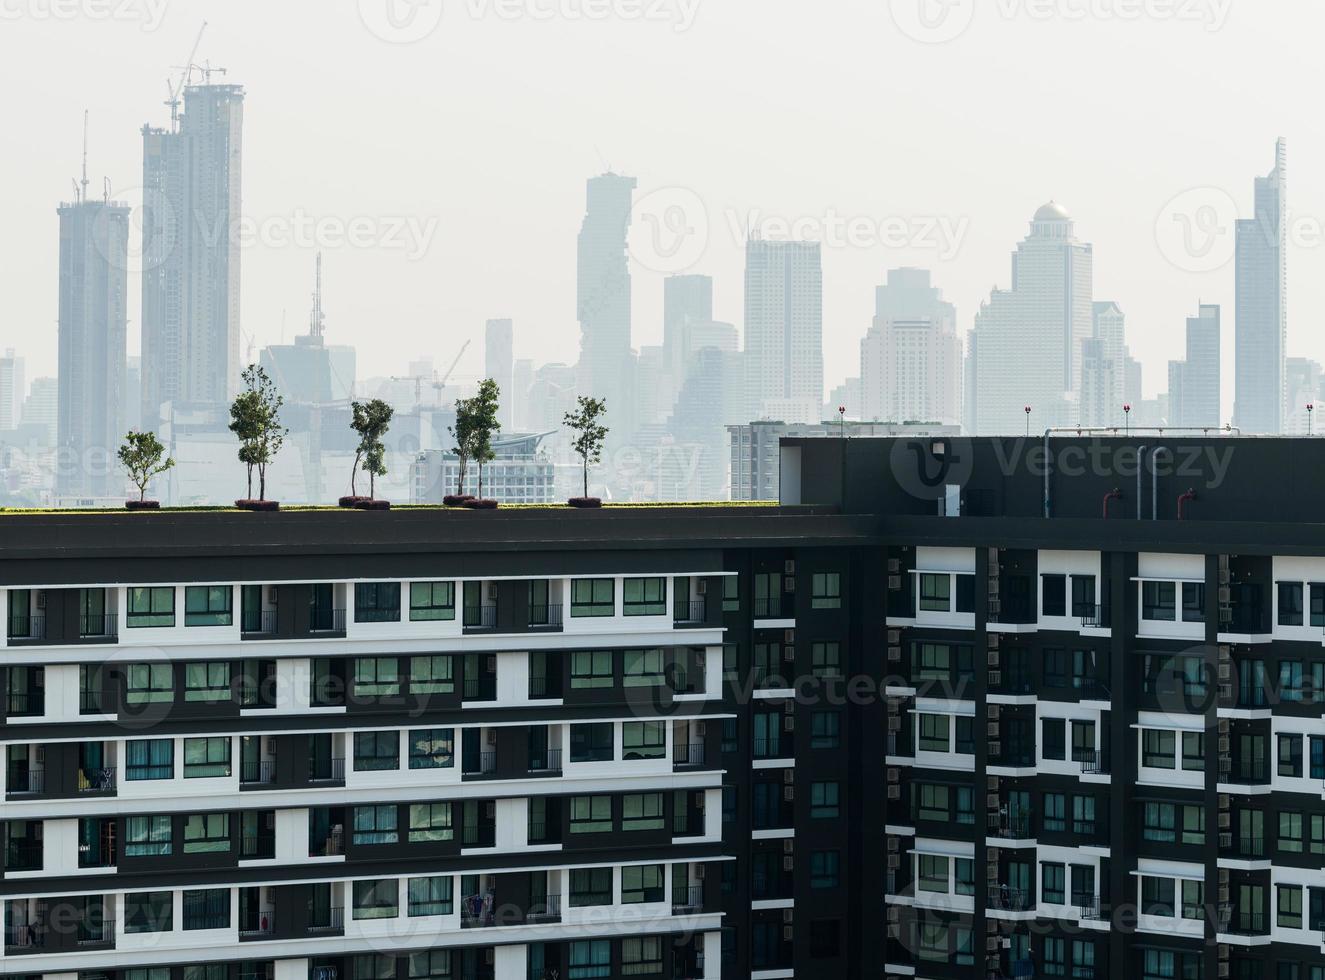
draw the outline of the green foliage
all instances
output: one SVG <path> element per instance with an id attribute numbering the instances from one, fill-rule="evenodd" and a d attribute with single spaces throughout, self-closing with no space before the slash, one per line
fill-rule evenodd
<path id="1" fill-rule="evenodd" d="M 389 429 L 394 412 L 391 406 L 378 398 L 366 403 L 354 402 L 352 406 L 353 417 L 350 425 L 361 438 L 357 447 L 352 475 L 351 494 L 357 495 L 355 490 L 357 473 L 361 463 L 370 476 L 370 496 L 375 496 L 375 476 L 386 474 L 384 437 Z"/>
<path id="2" fill-rule="evenodd" d="M 472 456 L 478 465 L 479 485 L 479 497 L 483 496 L 483 480 L 484 464 L 496 459 L 493 447 L 493 437 L 501 428 L 498 416 L 499 408 L 500 388 L 493 379 L 486 379 L 480 383 L 477 395 L 470 400 L 472 413 Z"/>
<path id="3" fill-rule="evenodd" d="M 583 396 L 579 396 L 577 411 L 565 413 L 564 424 L 575 432 L 576 436 L 572 443 L 573 450 L 582 458 L 584 474 L 584 496 L 588 498 L 588 472 L 590 464 L 595 464 L 601 461 L 601 453 L 609 429 L 600 423 L 600 419 L 606 416 L 606 400 Z"/>
<path id="4" fill-rule="evenodd" d="M 281 425 L 279 413 L 284 400 L 276 391 L 274 384 L 261 367 L 250 364 L 242 373 L 244 388 L 232 404 L 230 429 L 241 442 L 237 457 L 247 466 L 248 480 L 248 496 L 252 499 L 252 475 L 255 467 L 259 474 L 259 500 L 265 500 L 265 481 L 267 467 L 282 448 L 288 430 Z"/>
<path id="5" fill-rule="evenodd" d="M 165 456 L 165 448 L 154 433 L 131 431 L 126 435 L 124 444 L 118 449 L 118 457 L 120 462 L 128 472 L 132 481 L 140 490 L 140 501 L 144 500 L 147 486 L 153 477 L 174 467 L 175 461 L 171 458 Z"/>

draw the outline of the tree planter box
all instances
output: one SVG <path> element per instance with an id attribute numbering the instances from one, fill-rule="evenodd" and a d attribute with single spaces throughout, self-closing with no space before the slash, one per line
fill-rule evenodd
<path id="1" fill-rule="evenodd" d="M 575 497 L 568 500 L 568 505 L 574 508 L 585 509 L 594 509 L 603 507 L 601 498 L 591 497 Z"/>
<path id="2" fill-rule="evenodd" d="M 343 508 L 356 508 L 365 502 L 372 499 L 368 497 L 358 496 L 347 496 L 339 498 L 338 505 Z"/>
<path id="3" fill-rule="evenodd" d="M 377 500 L 370 498 L 364 498 L 353 506 L 357 509 L 371 511 L 386 511 L 391 509 L 391 502 L 386 500 Z"/>
<path id="4" fill-rule="evenodd" d="M 257 512 L 273 512 L 278 511 L 280 506 L 278 501 L 259 500 L 246 500 L 242 499 L 235 502 L 235 506 L 240 509 Z"/>
<path id="5" fill-rule="evenodd" d="M 497 500 L 472 498 L 464 502 L 463 506 L 468 509 L 479 510 L 495 510 L 499 508 L 499 503 Z"/>
<path id="6" fill-rule="evenodd" d="M 130 500 L 125 503 L 126 510 L 160 510 L 160 505 L 159 501 L 151 500 Z"/>
<path id="7" fill-rule="evenodd" d="M 443 502 L 446 507 L 459 507 L 463 506 L 469 501 L 475 499 L 473 495 L 462 494 L 460 495 L 448 495 L 444 497 Z"/>

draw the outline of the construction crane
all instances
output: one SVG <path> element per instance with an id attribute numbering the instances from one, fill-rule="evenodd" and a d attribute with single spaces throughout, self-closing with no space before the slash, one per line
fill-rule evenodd
<path id="1" fill-rule="evenodd" d="M 181 97 L 184 87 L 190 82 L 195 65 L 194 60 L 197 54 L 208 25 L 204 20 L 184 67 L 172 66 L 182 72 L 178 82 L 174 84 L 168 83 L 169 98 L 164 104 L 170 108 L 172 132 L 178 132 L 179 111 L 181 104 Z M 208 65 L 208 74 L 211 70 Z"/>
<path id="2" fill-rule="evenodd" d="M 444 390 L 464 354 L 471 345 L 472 341 L 467 340 L 462 346 L 459 352 L 445 374 L 438 378 L 435 371 L 431 377 L 424 375 L 400 376 L 391 377 L 393 381 L 404 382 L 413 382 L 415 386 L 415 404 L 416 408 L 422 407 L 422 389 L 426 383 L 439 392 Z"/>

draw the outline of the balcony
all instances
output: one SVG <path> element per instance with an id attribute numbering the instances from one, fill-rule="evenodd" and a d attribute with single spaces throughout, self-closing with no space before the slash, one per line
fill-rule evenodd
<path id="1" fill-rule="evenodd" d="M 45 774 L 43 768 L 34 766 L 10 766 L 7 775 L 7 791 L 9 796 L 22 795 L 38 795 L 44 792 L 45 784 Z"/>
<path id="2" fill-rule="evenodd" d="M 1034 907 L 1034 900 L 1031 890 L 1012 888 L 1006 885 L 998 885 L 989 887 L 987 907 L 991 910 L 1014 912 L 1028 912 Z"/>
<path id="3" fill-rule="evenodd" d="M 532 752 L 530 758 L 528 772 L 540 774 L 553 774 L 562 772 L 562 749 L 550 748 L 540 752 Z"/>
<path id="4" fill-rule="evenodd" d="M 470 701 L 487 702 L 496 700 L 496 676 L 489 674 L 473 678 L 465 678 L 462 687 L 464 701 Z"/>
<path id="5" fill-rule="evenodd" d="M 792 618 L 793 604 L 791 600 L 784 596 L 756 598 L 754 602 L 753 619 L 758 620 L 779 620 Z"/>
<path id="6" fill-rule="evenodd" d="M 251 611 L 245 610 L 241 619 L 241 638 L 255 638 L 274 637 L 277 632 L 277 613 L 276 609 Z"/>
<path id="7" fill-rule="evenodd" d="M 1082 894 L 1073 896 L 1073 905 L 1076 907 L 1078 918 L 1084 921 L 1107 921 L 1107 916 L 1103 913 L 1099 896 Z"/>
<path id="8" fill-rule="evenodd" d="M 529 924 L 556 923 L 561 921 L 561 895 L 549 895 L 534 899 L 525 916 L 525 922 Z"/>
<path id="9" fill-rule="evenodd" d="M 531 604 L 529 608 L 529 627 L 534 630 L 545 630 L 554 631 L 562 628 L 564 611 L 561 604 Z"/>
<path id="10" fill-rule="evenodd" d="M 323 837 L 310 839 L 309 857 L 330 857 L 341 856 L 345 854 L 344 841 L 344 831 L 338 827 L 334 827 Z"/>
<path id="11" fill-rule="evenodd" d="M 118 617 L 114 613 L 104 615 L 80 615 L 79 620 L 79 634 L 81 639 L 112 640 L 118 636 Z"/>
<path id="12" fill-rule="evenodd" d="M 467 631 L 473 632 L 486 631 L 495 631 L 497 627 L 498 615 L 498 607 L 496 603 L 488 603 L 477 606 L 465 606 L 464 611 L 463 628 Z"/>
<path id="13" fill-rule="evenodd" d="M 343 907 L 332 907 L 312 910 L 308 922 L 307 931 L 309 935 L 317 935 L 338 934 L 343 932 L 344 924 Z"/>
<path id="14" fill-rule="evenodd" d="M 45 705 L 44 692 L 40 690 L 12 690 L 8 692 L 7 705 L 7 716 L 12 718 L 33 717 L 39 717 L 45 714 Z"/>
<path id="15" fill-rule="evenodd" d="M 1105 611 L 1101 605 L 1089 603 L 1075 603 L 1072 614 L 1078 616 L 1082 629 L 1094 629 L 1103 628 L 1105 621 Z"/>
<path id="16" fill-rule="evenodd" d="M 998 814 L 988 814 L 988 836 L 1010 840 L 1028 840 L 1034 838 L 1033 821 L 1033 814 L 1029 811 L 1019 811 L 1015 812 L 1002 812 Z"/>
<path id="17" fill-rule="evenodd" d="M 245 835 L 241 837 L 239 856 L 241 860 L 255 860 L 272 859 L 275 855 L 275 840 L 274 831 L 255 835 Z"/>
<path id="18" fill-rule="evenodd" d="M 1228 754 L 1220 754 L 1218 760 L 1219 782 L 1246 785 L 1267 785 L 1270 781 L 1268 768 L 1263 758 L 1235 758 Z"/>
<path id="19" fill-rule="evenodd" d="M 250 761 L 242 762 L 240 768 L 240 786 L 267 785 L 274 781 L 276 763 L 273 759 L 266 761 Z"/>
<path id="20" fill-rule="evenodd" d="M 268 910 L 262 912 L 255 920 L 245 925 L 241 925 L 238 931 L 239 938 L 242 942 L 265 938 L 275 934 L 275 910 Z"/>
<path id="21" fill-rule="evenodd" d="M 705 745 L 701 743 L 680 743 L 673 746 L 673 764 L 678 767 L 702 767 L 705 763 Z"/>
<path id="22" fill-rule="evenodd" d="M 7 636 L 10 643 L 15 645 L 24 643 L 44 640 L 46 636 L 46 617 L 42 615 L 30 615 L 26 616 L 10 616 L 8 623 L 8 631 Z"/>
<path id="23" fill-rule="evenodd" d="M 1073 760 L 1080 764 L 1083 775 L 1105 775 L 1109 773 L 1109 766 L 1107 758 L 1102 752 L 1095 750 L 1082 750 L 1073 753 Z"/>
<path id="24" fill-rule="evenodd" d="M 462 766 L 462 777 L 482 777 L 496 775 L 497 767 L 497 752 L 490 750 L 479 752 Z"/>
<path id="25" fill-rule="evenodd" d="M 674 894 L 672 902 L 672 915 L 693 915 L 702 913 L 704 908 L 704 887 L 700 885 L 691 885 L 678 895 Z"/>
<path id="26" fill-rule="evenodd" d="M 115 793 L 117 784 L 117 770 L 112 767 L 102 767 L 91 769 L 79 769 L 77 791 L 81 795 L 111 795 Z"/>
<path id="27" fill-rule="evenodd" d="M 8 843 L 5 852 L 5 865 L 4 869 L 6 873 L 39 871 L 43 869 L 44 853 L 44 846 L 42 841 L 22 840 L 15 840 L 11 839 Z"/>
<path id="28" fill-rule="evenodd" d="M 677 601 L 674 613 L 674 626 L 698 626 L 707 623 L 707 601 L 702 598 L 685 601 Z"/>
<path id="29" fill-rule="evenodd" d="M 343 783 L 345 779 L 345 759 L 341 757 L 326 758 L 310 760 L 308 780 L 309 784 L 328 784 Z"/>
<path id="30" fill-rule="evenodd" d="M 342 608 L 321 608 L 313 607 L 310 612 L 310 618 L 308 631 L 310 635 L 321 635 L 344 634 L 346 627 L 346 610 Z"/>

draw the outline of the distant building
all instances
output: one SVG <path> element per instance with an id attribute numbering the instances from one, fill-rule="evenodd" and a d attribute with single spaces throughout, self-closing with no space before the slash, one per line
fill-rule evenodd
<path id="1" fill-rule="evenodd" d="M 0 359 L 0 431 L 14 429 L 19 425 L 26 388 L 24 359 L 16 355 L 14 349 L 9 348 Z"/>
<path id="2" fill-rule="evenodd" d="M 534 427 L 529 424 L 529 397 L 534 375 L 533 360 L 525 358 L 514 360 L 513 368 L 512 389 L 510 397 L 512 406 L 512 424 L 510 428 L 516 431 L 526 431 Z"/>
<path id="3" fill-rule="evenodd" d="M 1019 435 L 1025 430 L 1025 406 L 1033 407 L 1033 429 L 1078 424 L 1083 342 L 1093 335 L 1093 246 L 1077 240 L 1071 216 L 1053 201 L 1035 212 L 1029 235 L 1019 244 L 1012 263 L 1012 289 L 994 291 L 975 317 L 974 430 L 979 435 Z"/>
<path id="4" fill-rule="evenodd" d="M 1236 234 L 1235 402 L 1233 423 L 1247 434 L 1279 434 L 1283 427 L 1287 325 L 1287 185 L 1286 140 L 1277 141 L 1275 166 L 1268 176 L 1255 179 L 1253 218 L 1237 220 Z"/>
<path id="5" fill-rule="evenodd" d="M 41 433 L 43 444 L 54 449 L 57 443 L 59 388 L 57 378 L 39 377 L 32 380 L 28 393 L 24 401 L 20 421 L 21 426 L 32 426 Z"/>
<path id="6" fill-rule="evenodd" d="M 490 319 L 485 324 L 485 377 L 494 380 L 500 388 L 500 408 L 499 419 L 503 427 L 509 430 L 514 428 L 514 412 L 516 399 L 514 390 L 514 332 L 513 321 L 509 319 Z"/>
<path id="7" fill-rule="evenodd" d="M 665 354 L 667 372 L 672 380 L 674 391 L 678 391 L 683 383 L 693 349 L 691 331 L 695 325 L 709 323 L 713 320 L 713 279 L 703 275 L 675 275 L 664 280 L 663 329 L 663 347 Z"/>
<path id="8" fill-rule="evenodd" d="M 1112 301 L 1099 301 L 1092 304 L 1092 336 L 1082 343 L 1082 359 L 1079 396 L 1079 424 L 1088 427 L 1125 427 L 1127 420 L 1124 406 L 1130 401 L 1127 396 L 1128 350 L 1125 342 L 1126 318 L 1119 305 Z"/>
<path id="9" fill-rule="evenodd" d="M 863 416 L 862 407 L 863 402 L 862 381 L 859 377 L 846 378 L 842 383 L 830 391 L 822 413 L 823 418 L 839 417 L 841 409 L 845 409 L 845 417 L 850 420 L 861 420 Z"/>
<path id="10" fill-rule="evenodd" d="M 273 345 L 261 350 L 259 363 L 276 385 L 278 391 L 288 403 L 319 405 L 348 402 L 355 396 L 356 364 L 356 351 L 354 347 L 325 344 L 325 318 L 322 287 L 322 256 L 317 257 L 316 280 L 308 334 L 295 337 L 293 345 Z"/>
<path id="11" fill-rule="evenodd" d="M 888 271 L 887 284 L 876 288 L 876 311 L 872 326 L 861 343 L 859 419 L 874 420 L 901 418 L 927 418 L 949 425 L 962 424 L 962 342 L 957 332 L 955 307 L 942 299 L 942 291 L 932 286 L 929 270 L 902 268 Z"/>
<path id="12" fill-rule="evenodd" d="M 627 237 L 630 225 L 636 179 L 610 173 L 589 179 L 587 186 L 587 208 L 578 240 L 577 277 L 578 317 L 581 329 L 581 345 L 577 376 L 578 394 L 605 399 L 613 442 L 628 437 L 633 427 L 634 361 L 631 336 L 631 280 L 627 252 Z"/>
<path id="13" fill-rule="evenodd" d="M 155 430 L 165 402 L 224 403 L 238 389 L 240 369 L 240 245 L 243 94 L 241 86 L 204 84 L 184 88 L 182 112 L 168 129 L 144 127 L 143 225 L 142 232 L 142 320 L 143 423 Z"/>
<path id="14" fill-rule="evenodd" d="M 497 458 L 484 466 L 483 497 L 505 504 L 547 504 L 557 499 L 554 461 L 539 447 L 546 435 L 513 435 L 496 440 L 494 448 Z M 415 456 L 411 468 L 411 502 L 417 504 L 441 504 L 446 495 L 458 492 L 459 460 L 454 454 L 444 450 L 424 452 Z M 468 466 L 465 492 L 478 494 L 478 467 L 471 462 Z"/>
<path id="15" fill-rule="evenodd" d="M 1169 425 L 1176 427 L 1201 428 L 1219 428 L 1222 424 L 1221 401 L 1221 319 L 1219 306 L 1202 304 L 1198 316 L 1187 319 L 1186 327 L 1186 359 L 1169 363 Z"/>
<path id="16" fill-rule="evenodd" d="M 784 438 L 834 438 L 958 436 L 961 427 L 920 422 L 893 423 L 879 422 L 828 421 L 814 424 L 792 424 L 776 421 L 757 421 L 749 424 L 727 426 L 730 438 L 731 499 L 741 501 L 779 501 L 780 475 L 780 441 Z"/>
<path id="17" fill-rule="evenodd" d="M 813 422 L 822 411 L 824 389 L 822 342 L 822 273 L 821 246 L 816 243 L 767 241 L 754 238 L 747 243 L 745 281 L 745 359 L 747 418 L 781 418 L 800 423 Z"/>
<path id="18" fill-rule="evenodd" d="M 62 496 L 104 497 L 123 491 L 125 474 L 113 457 L 125 434 L 124 396 L 127 384 L 126 371 L 129 205 L 86 199 L 88 181 L 85 174 L 80 199 L 59 206 L 58 408 L 57 413 L 58 459 L 55 491 Z"/>
<path id="19" fill-rule="evenodd" d="M 1325 379 L 1321 364 L 1311 359 L 1291 357 L 1286 359 L 1286 388 L 1288 393 L 1285 408 L 1285 435 L 1325 435 L 1325 402 L 1323 386 Z M 1308 404 L 1314 407 L 1308 410 Z"/>

